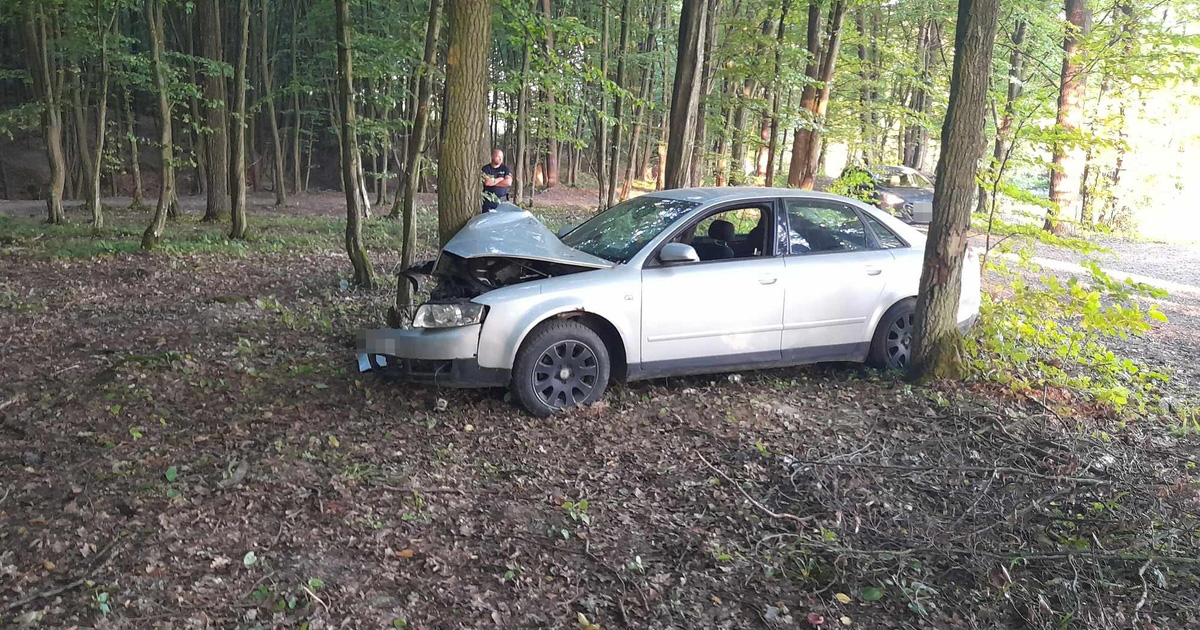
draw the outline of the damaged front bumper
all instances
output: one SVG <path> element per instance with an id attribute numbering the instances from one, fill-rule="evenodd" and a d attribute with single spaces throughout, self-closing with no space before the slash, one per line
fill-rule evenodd
<path id="1" fill-rule="evenodd" d="M 479 337 L 482 324 L 455 328 L 439 329 L 382 329 L 363 331 L 358 340 L 358 365 L 360 372 L 381 371 L 396 375 L 408 381 L 455 387 L 500 387 L 508 385 L 510 378 L 509 370 L 482 367 L 478 365 L 477 356 Z"/>

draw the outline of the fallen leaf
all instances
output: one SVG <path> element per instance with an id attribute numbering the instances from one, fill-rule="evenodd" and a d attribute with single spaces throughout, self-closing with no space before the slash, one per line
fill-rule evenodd
<path id="1" fill-rule="evenodd" d="M 46 570 L 53 571 L 56 567 L 55 563 L 49 560 L 44 560 L 43 565 Z"/>
<path id="2" fill-rule="evenodd" d="M 839 620 L 842 625 L 847 626 L 851 626 L 852 622 L 851 618 L 847 616 L 841 616 Z"/>
<path id="3" fill-rule="evenodd" d="M 244 566 L 249 567 L 255 564 L 258 560 L 256 555 L 254 551 L 248 551 L 243 558 L 243 562 Z"/>
<path id="4" fill-rule="evenodd" d="M 41 620 L 45 613 L 39 610 L 33 610 L 35 611 L 30 611 L 18 616 L 13 619 L 13 623 L 19 625 L 27 625 L 36 623 Z"/>
<path id="5" fill-rule="evenodd" d="M 813 626 L 819 626 L 825 624 L 826 620 L 823 616 L 816 613 L 809 612 L 806 619 L 809 624 Z"/>
<path id="6" fill-rule="evenodd" d="M 396 552 L 396 556 L 403 558 L 411 558 L 414 556 L 414 552 L 411 548 L 407 548 Z"/>
<path id="7" fill-rule="evenodd" d="M 843 604 L 848 604 L 851 602 L 851 598 L 847 594 L 838 592 L 834 595 L 835 599 L 839 602 Z"/>
<path id="8" fill-rule="evenodd" d="M 231 563 L 231 559 L 227 557 L 223 556 L 218 556 L 212 560 L 211 565 L 210 565 L 212 569 L 219 569 L 229 565 Z"/>

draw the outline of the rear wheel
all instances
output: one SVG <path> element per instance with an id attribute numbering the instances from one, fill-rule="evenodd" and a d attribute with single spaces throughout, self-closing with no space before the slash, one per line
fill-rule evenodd
<path id="1" fill-rule="evenodd" d="M 556 320 L 541 324 L 530 333 L 518 352 L 514 366 L 511 386 L 513 393 L 524 408 L 534 415 L 544 416 L 558 411 L 592 403 L 600 399 L 606 389 L 610 372 L 610 359 L 606 346 L 596 332 L 584 324 L 570 320 Z"/>
<path id="2" fill-rule="evenodd" d="M 911 355 L 916 302 L 915 298 L 907 298 L 890 307 L 880 319 L 875 332 L 868 357 L 868 365 L 882 369 L 906 369 Z"/>

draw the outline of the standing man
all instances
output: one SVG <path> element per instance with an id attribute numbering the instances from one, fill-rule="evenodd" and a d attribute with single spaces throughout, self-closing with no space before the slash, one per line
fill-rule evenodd
<path id="1" fill-rule="evenodd" d="M 504 164 L 504 152 L 496 148 L 491 155 L 491 162 L 482 166 L 484 196 L 483 201 L 483 212 L 488 212 L 496 209 L 500 201 L 507 201 L 509 188 L 513 185 L 513 177 L 508 166 Z M 490 198 L 489 194 L 494 195 L 494 199 Z"/>

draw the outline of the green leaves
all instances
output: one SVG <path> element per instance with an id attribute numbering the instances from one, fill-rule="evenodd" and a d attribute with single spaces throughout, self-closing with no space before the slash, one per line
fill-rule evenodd
<path id="1" fill-rule="evenodd" d="M 178 476 L 178 472 L 176 466 L 171 466 L 165 471 L 164 476 L 168 482 L 174 482 Z"/>

